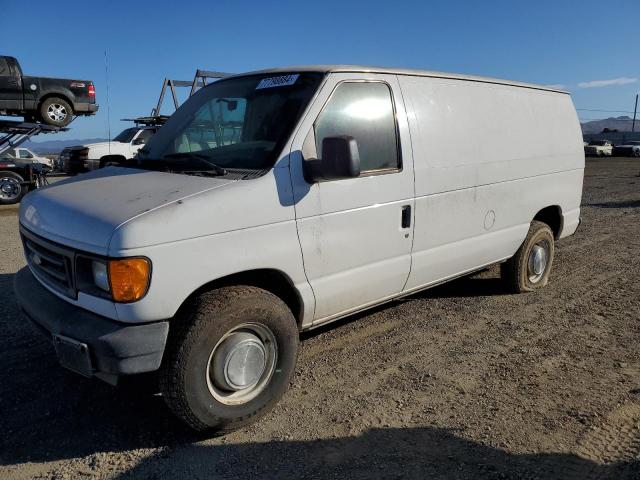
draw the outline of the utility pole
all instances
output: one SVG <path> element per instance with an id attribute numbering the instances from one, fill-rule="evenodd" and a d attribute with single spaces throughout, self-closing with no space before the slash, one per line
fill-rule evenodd
<path id="1" fill-rule="evenodd" d="M 638 98 L 639 94 L 637 92 L 636 96 L 635 103 L 633 120 L 632 125 L 632 133 L 634 133 L 635 129 L 636 116 L 638 104 Z"/>

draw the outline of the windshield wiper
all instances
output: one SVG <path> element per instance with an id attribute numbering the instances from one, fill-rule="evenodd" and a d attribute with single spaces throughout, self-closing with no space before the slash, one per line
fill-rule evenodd
<path id="1" fill-rule="evenodd" d="M 220 176 L 222 175 L 216 172 L 218 171 L 212 170 L 179 170 L 175 171 L 173 170 L 169 170 L 168 173 L 178 173 L 187 175 L 200 176 L 204 177 L 207 176 Z"/>
<path id="2" fill-rule="evenodd" d="M 167 154 L 162 157 L 163 159 L 167 158 L 172 159 L 195 159 L 209 166 L 213 172 L 214 172 L 218 175 L 222 176 L 227 174 L 227 171 L 222 167 L 210 161 L 207 156 L 201 154 L 190 152 L 179 152 Z M 191 170 L 192 172 L 198 170 Z"/>

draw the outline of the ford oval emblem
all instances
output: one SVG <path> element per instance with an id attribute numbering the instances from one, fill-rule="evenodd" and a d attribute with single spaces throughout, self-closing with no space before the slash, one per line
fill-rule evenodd
<path id="1" fill-rule="evenodd" d="M 32 259 L 33 263 L 39 266 L 40 264 L 41 266 L 42 261 L 41 257 L 37 254 L 33 254 Z"/>

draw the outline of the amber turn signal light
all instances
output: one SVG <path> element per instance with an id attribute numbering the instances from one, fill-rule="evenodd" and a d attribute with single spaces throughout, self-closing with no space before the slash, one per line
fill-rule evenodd
<path id="1" fill-rule="evenodd" d="M 149 260 L 142 258 L 129 258 L 121 259 L 109 260 L 108 268 L 112 299 L 117 302 L 127 303 L 137 301 L 145 295 L 149 287 L 151 267 Z"/>

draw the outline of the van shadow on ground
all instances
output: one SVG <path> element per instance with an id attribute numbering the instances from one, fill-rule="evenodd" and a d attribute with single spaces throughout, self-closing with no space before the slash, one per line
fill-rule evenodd
<path id="1" fill-rule="evenodd" d="M 359 436 L 311 441 L 281 441 L 213 446 L 191 445 L 167 449 L 144 460 L 131 470 L 116 478 L 120 480 L 135 478 L 187 478 L 202 479 L 225 478 L 310 478 L 387 479 L 392 478 L 415 479 L 438 478 L 473 479 L 552 479 L 575 480 L 604 479 L 630 480 L 640 478 L 640 461 L 602 465 L 574 455 L 549 453 L 537 454 L 513 454 L 461 438 L 451 431 L 428 427 L 396 429 L 372 429 Z"/>
<path id="2" fill-rule="evenodd" d="M 620 209 L 629 208 L 640 208 L 640 200 L 634 200 L 636 201 L 630 200 L 632 201 L 615 201 L 587 204 L 583 206 L 602 208 L 622 208 Z"/>

